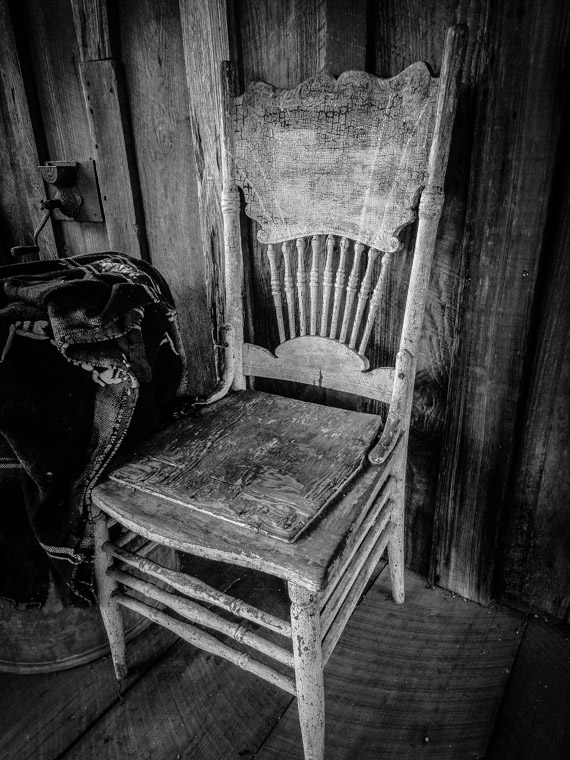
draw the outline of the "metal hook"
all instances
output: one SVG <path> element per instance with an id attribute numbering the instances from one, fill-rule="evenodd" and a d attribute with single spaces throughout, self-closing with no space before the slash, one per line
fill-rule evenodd
<path id="1" fill-rule="evenodd" d="M 52 209 L 61 207 L 61 202 L 58 198 L 53 200 L 41 201 L 41 208 L 45 211 L 33 234 L 33 245 L 25 246 L 16 246 L 11 249 L 11 255 L 18 258 L 25 256 L 38 254 L 40 250 L 38 243 L 38 239 L 40 234 L 50 217 Z"/>

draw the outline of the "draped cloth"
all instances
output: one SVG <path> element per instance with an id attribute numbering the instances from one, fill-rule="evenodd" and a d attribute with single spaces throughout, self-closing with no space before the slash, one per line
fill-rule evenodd
<path id="1" fill-rule="evenodd" d="M 94 602 L 92 525 L 89 508 L 91 490 L 117 452 L 141 440 L 166 419 L 184 388 L 185 362 L 172 296 L 165 281 L 152 266 L 113 252 L 84 255 L 72 258 L 10 265 L 0 268 L 0 596 L 23 606 L 44 604 L 52 576 L 65 604 L 81 606 Z"/>

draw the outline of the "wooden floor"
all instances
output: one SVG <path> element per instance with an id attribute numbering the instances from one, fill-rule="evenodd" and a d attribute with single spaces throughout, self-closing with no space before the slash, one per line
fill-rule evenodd
<path id="1" fill-rule="evenodd" d="M 481 607 L 439 589 L 427 588 L 423 578 L 407 573 L 407 603 L 396 607 L 389 597 L 388 573 L 382 571 L 355 613 L 327 666 L 325 684 L 327 700 L 327 760 L 385 760 L 424 757 L 454 760 L 567 760 L 570 756 L 570 632 L 500 606 Z M 294 699 L 224 661 L 202 653 L 152 626 L 129 646 L 133 672 L 119 695 L 108 658 L 68 671 L 45 675 L 0 675 L 0 759 L 5 760 L 231 760 L 299 760 L 303 757 Z M 254 599 L 271 591 L 273 611 L 284 606 L 283 589 L 247 572 L 232 582 L 232 591 Z"/>

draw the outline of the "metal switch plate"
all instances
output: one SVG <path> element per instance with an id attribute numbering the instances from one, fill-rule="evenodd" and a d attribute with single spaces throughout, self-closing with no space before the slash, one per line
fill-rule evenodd
<path id="1" fill-rule="evenodd" d="M 104 222 L 104 214 L 100 199 L 95 163 L 92 159 L 73 161 L 76 166 L 75 182 L 72 187 L 82 199 L 78 214 L 75 219 L 65 215 L 59 209 L 55 208 L 51 211 L 52 219 L 59 221 L 93 222 L 97 223 Z M 58 198 L 59 189 L 55 185 L 44 181 L 48 201 Z M 57 161 L 48 161 L 44 166 L 63 167 L 68 167 L 71 162 Z"/>

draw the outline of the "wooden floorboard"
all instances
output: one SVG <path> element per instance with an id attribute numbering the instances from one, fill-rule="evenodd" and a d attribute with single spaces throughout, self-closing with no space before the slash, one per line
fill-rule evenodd
<path id="1" fill-rule="evenodd" d="M 531 616 L 505 695 L 491 740 L 486 760 L 568 760 L 570 756 L 570 628 L 550 625 L 539 619 Z"/>
<path id="2" fill-rule="evenodd" d="M 500 607 L 483 607 L 437 589 L 427 589 L 424 578 L 407 572 L 406 604 L 395 606 L 389 596 L 389 583 L 386 571 L 380 577 L 354 615 L 328 664 L 325 680 L 327 733 L 326 760 L 384 760 L 423 757 L 454 760 L 483 758 L 495 718 L 523 630 L 523 616 Z M 296 704 L 293 703 L 260 752 L 255 756 L 256 760 L 302 760 Z"/>
<path id="3" fill-rule="evenodd" d="M 104 657 L 81 667 L 49 674 L 23 675 L 0 673 L 0 760 L 54 760 L 70 749 L 115 706 L 124 702 L 126 693 L 165 656 L 176 657 L 176 650 L 167 654 L 179 639 L 171 633 L 152 625 L 127 646 L 131 672 L 119 691 L 109 657 Z M 185 570 L 205 580 L 215 578 L 219 588 L 229 590 L 243 575 L 245 571 L 202 560 L 187 557 L 182 559 Z M 187 662 L 201 655 L 197 650 L 188 647 Z"/>
<path id="4" fill-rule="evenodd" d="M 520 642 L 525 616 L 497 606 L 483 607 L 437 589 L 426 588 L 425 579 L 407 572 L 407 601 L 397 607 L 389 597 L 388 573 L 383 571 L 355 612 L 326 668 L 327 726 L 327 760 L 386 760 L 423 756 L 471 760 L 483 757 Z M 303 758 L 295 701 L 288 695 L 228 663 L 179 641 L 153 660 L 153 637 L 162 636 L 154 627 L 128 647 L 136 672 L 119 699 L 108 658 L 70 671 L 42 676 L 0 675 L 0 757 L 5 760 L 229 760 L 294 760 Z M 284 615 L 286 596 L 282 585 L 242 570 L 232 582 L 232 593 L 242 593 L 253 602 L 271 593 L 273 612 Z"/>
<path id="5" fill-rule="evenodd" d="M 264 740 L 292 700 L 291 696 L 226 661 L 201 652 L 184 642 L 179 642 L 147 675 L 126 692 L 122 700 L 118 702 L 58 760 L 95 760 L 103 747 L 105 760 L 171 760 L 184 758 L 188 760 L 221 760 L 252 757 L 254 751 Z M 239 574 L 231 585 L 231 593 L 261 606 L 265 598 L 270 596 L 272 613 L 285 617 L 287 598 L 283 583 L 276 579 L 238 568 Z M 195 568 L 185 568 L 200 577 L 199 562 Z"/>
<path id="6" fill-rule="evenodd" d="M 102 717 L 121 698 L 108 656 L 85 665 L 56 673 L 31 675 L 0 674 L 0 759 L 5 760 L 54 760 Z M 170 632 L 150 626 L 128 646 L 132 666 L 130 675 L 122 687 L 123 692 L 133 686 L 178 639 Z"/>

